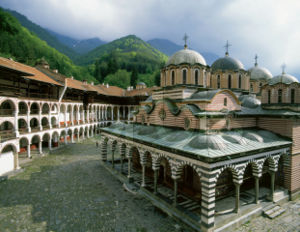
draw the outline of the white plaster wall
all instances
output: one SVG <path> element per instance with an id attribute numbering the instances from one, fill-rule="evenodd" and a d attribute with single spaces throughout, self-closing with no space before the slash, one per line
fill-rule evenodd
<path id="1" fill-rule="evenodd" d="M 12 151 L 4 153 L 3 152 L 0 156 L 0 175 L 1 175 L 7 172 L 14 170 L 14 156 Z"/>

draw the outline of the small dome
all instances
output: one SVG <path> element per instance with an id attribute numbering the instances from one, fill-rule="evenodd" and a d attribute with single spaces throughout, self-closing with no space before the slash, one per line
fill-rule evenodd
<path id="1" fill-rule="evenodd" d="M 294 82 L 299 82 L 297 78 L 291 75 L 284 73 L 281 74 L 276 76 L 270 79 L 269 79 L 268 83 L 269 85 L 273 85 L 279 83 L 290 84 Z"/>
<path id="2" fill-rule="evenodd" d="M 220 70 L 223 71 L 231 71 L 244 70 L 244 67 L 242 63 L 238 60 L 228 56 L 227 54 L 225 57 L 217 59 L 212 65 L 211 68 L 213 72 Z"/>
<path id="3" fill-rule="evenodd" d="M 272 74 L 271 73 L 268 69 L 261 67 L 259 67 L 256 63 L 256 65 L 248 70 L 250 73 L 250 80 L 266 80 L 266 81 L 272 78 Z"/>
<path id="4" fill-rule="evenodd" d="M 242 106 L 244 107 L 251 108 L 255 108 L 261 105 L 261 101 L 255 97 L 251 95 L 242 95 L 239 99 L 241 103 Z"/>
<path id="5" fill-rule="evenodd" d="M 195 137 L 187 144 L 191 147 L 195 149 L 207 149 L 209 148 L 215 150 L 221 150 L 226 149 L 227 146 L 226 145 L 224 142 L 224 141 L 220 135 L 199 135 Z"/>
<path id="6" fill-rule="evenodd" d="M 141 85 L 145 86 L 146 84 L 144 82 L 140 82 L 138 83 L 137 84 L 137 85 Z"/>
<path id="7" fill-rule="evenodd" d="M 196 51 L 185 48 L 177 52 L 170 57 L 166 64 L 166 66 L 171 65 L 188 64 L 192 65 L 197 64 L 205 65 L 206 67 L 206 62 L 202 55 L 197 52 Z"/>

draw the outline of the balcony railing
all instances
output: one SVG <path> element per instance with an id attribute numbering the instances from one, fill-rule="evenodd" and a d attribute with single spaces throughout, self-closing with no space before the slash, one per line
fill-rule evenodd
<path id="1" fill-rule="evenodd" d="M 16 138 L 15 134 L 13 130 L 3 130 L 5 131 L 1 131 L 0 134 L 0 142 L 4 142 L 8 140 L 14 139 Z"/>
<path id="2" fill-rule="evenodd" d="M 20 134 L 24 134 L 28 132 L 27 128 L 19 128 L 19 132 Z"/>
<path id="3" fill-rule="evenodd" d="M 30 112 L 30 114 L 39 114 L 39 110 L 37 109 L 32 109 Z"/>
<path id="4" fill-rule="evenodd" d="M 13 113 L 13 109 L 0 109 L 0 116 L 14 116 Z"/>

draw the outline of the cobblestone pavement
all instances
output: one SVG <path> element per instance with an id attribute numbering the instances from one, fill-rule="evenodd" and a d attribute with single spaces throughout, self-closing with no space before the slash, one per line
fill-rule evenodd
<path id="1" fill-rule="evenodd" d="M 10 231 L 14 232 L 53 231 L 61 231 L 65 232 L 70 231 L 103 231 L 107 232 L 112 231 L 118 232 L 135 231 L 139 232 L 174 231 L 190 231 L 182 224 L 156 210 L 146 199 L 136 196 L 124 191 L 121 183 L 112 176 L 100 165 L 99 158 L 99 150 L 97 151 L 94 141 L 88 140 L 82 144 L 72 144 L 61 149 L 50 155 L 35 158 L 32 162 L 27 163 L 23 165 L 24 171 L 0 183 L 0 232 L 6 232 Z M 181 230 L 174 229 L 181 226 Z"/>
<path id="2" fill-rule="evenodd" d="M 238 232 L 259 232 L 263 231 L 270 232 L 299 232 L 300 230 L 300 199 L 296 199 L 298 200 L 291 201 L 286 203 L 281 207 L 287 210 L 283 213 L 283 214 L 272 220 L 262 216 L 260 216 L 251 220 L 247 222 L 236 230 Z"/>
<path id="3" fill-rule="evenodd" d="M 8 180 L 0 183 L 0 232 L 11 232 L 58 231 L 69 232 L 85 231 L 125 232 L 129 231 L 144 232 L 155 232 L 192 231 L 185 226 L 155 209 L 146 199 L 131 194 L 123 190 L 122 185 L 101 166 L 99 160 L 99 150 L 96 149 L 95 143 L 92 139 L 80 144 L 73 144 L 65 147 L 48 156 L 36 158 L 32 161 L 23 165 L 24 171 L 12 177 Z M 261 231 L 300 231 L 300 198 L 298 200 L 285 204 L 286 212 L 278 218 L 271 220 L 264 217 L 257 217 L 239 227 L 236 231 L 240 232 Z"/>

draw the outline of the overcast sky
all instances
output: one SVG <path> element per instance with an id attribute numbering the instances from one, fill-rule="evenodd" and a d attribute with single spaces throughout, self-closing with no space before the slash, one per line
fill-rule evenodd
<path id="1" fill-rule="evenodd" d="M 228 39 L 231 45 L 229 52 L 231 57 L 238 58 L 248 68 L 254 64 L 254 56 L 257 52 L 259 57 L 258 61 L 259 65 L 267 67 L 275 75 L 280 74 L 283 62 L 287 65 L 286 72 L 291 73 L 299 73 L 298 78 L 300 77 L 300 1 L 295 0 L 166 0 L 1 0 L 0 5 L 5 8 L 13 9 L 25 15 L 32 21 L 42 26 L 63 34 L 80 39 L 94 37 L 98 37 L 107 42 L 133 33 L 145 40 L 156 38 L 164 38 L 183 45 L 182 37 L 185 32 L 189 35 L 188 45 L 200 51 L 213 52 L 220 56 L 224 56 L 224 45 Z"/>

